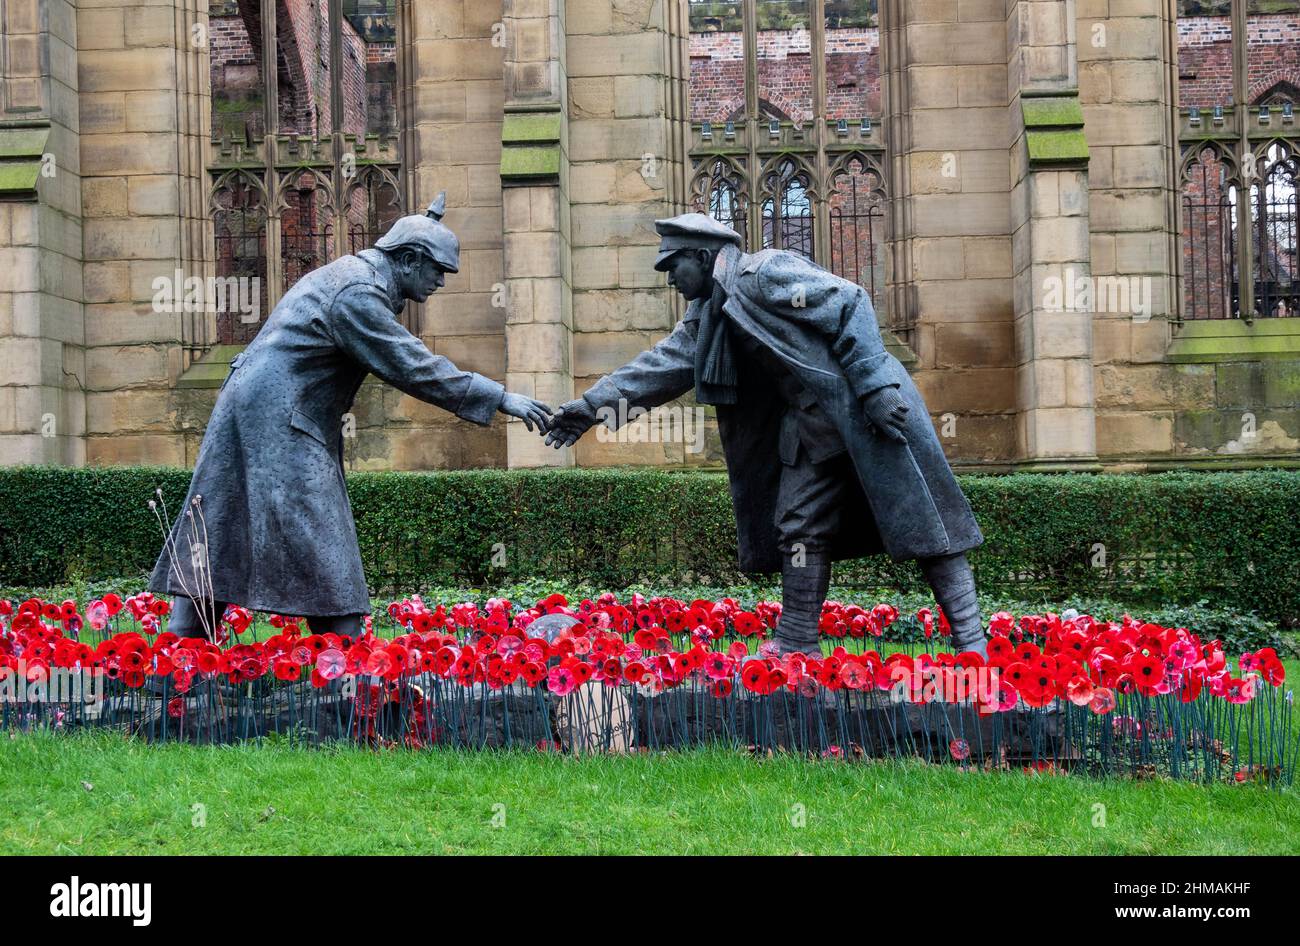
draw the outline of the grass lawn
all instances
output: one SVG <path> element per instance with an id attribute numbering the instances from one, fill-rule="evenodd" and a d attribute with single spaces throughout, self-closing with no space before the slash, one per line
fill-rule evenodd
<path id="1" fill-rule="evenodd" d="M 923 764 L 814 762 L 790 757 L 761 760 L 719 749 L 643 756 L 571 758 L 532 752 L 484 753 L 296 749 L 276 744 L 222 748 L 139 744 L 105 733 L 58 735 L 0 735 L 0 854 L 525 853 L 997 853 L 1232 854 L 1293 853 L 1300 830 L 1300 790 L 1226 785 L 1092 780 L 1076 777 L 973 773 Z"/>

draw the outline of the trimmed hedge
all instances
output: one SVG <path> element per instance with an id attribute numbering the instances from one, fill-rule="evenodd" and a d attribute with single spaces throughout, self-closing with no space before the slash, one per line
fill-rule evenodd
<path id="1" fill-rule="evenodd" d="M 465 583 L 489 587 L 533 577 L 622 588 L 634 583 L 732 584 L 746 579 L 737 571 L 734 522 L 724 474 L 622 469 L 350 474 L 348 481 L 366 571 L 376 592 Z M 1291 625 L 1300 620 L 1300 473 L 1289 471 L 1126 475 L 1030 474 L 961 477 L 987 540 L 973 556 L 983 591 L 1053 599 L 1080 594 L 1158 603 L 1197 603 L 1252 610 Z M 146 503 L 160 487 L 170 510 L 179 507 L 188 486 L 190 471 L 170 468 L 14 467 L 0 470 L 0 585 L 51 585 L 73 578 L 93 580 L 149 571 L 161 546 L 161 533 Z M 916 590 L 925 587 L 915 566 L 878 557 L 839 565 L 835 580 L 846 585 Z"/>

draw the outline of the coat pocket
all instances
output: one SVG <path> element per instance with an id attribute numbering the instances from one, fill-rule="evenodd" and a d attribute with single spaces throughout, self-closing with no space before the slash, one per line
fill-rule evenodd
<path id="1" fill-rule="evenodd" d="M 325 446 L 330 447 L 330 441 L 321 425 L 314 418 L 295 408 L 291 413 L 289 423 L 290 427 L 309 436 Z"/>

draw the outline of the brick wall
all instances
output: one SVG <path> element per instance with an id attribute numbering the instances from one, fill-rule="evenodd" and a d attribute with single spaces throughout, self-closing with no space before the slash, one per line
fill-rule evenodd
<path id="1" fill-rule="evenodd" d="M 277 23 L 280 52 L 278 68 L 281 132 L 291 134 L 328 135 L 331 128 L 331 87 L 328 0 L 288 0 Z M 210 69 L 214 134 L 237 136 L 263 133 L 263 86 L 256 10 L 249 4 L 228 3 L 211 20 L 209 32 Z M 349 19 L 342 22 L 343 131 L 360 135 L 370 131 L 394 131 L 396 123 L 395 42 L 366 42 Z M 285 289 L 306 273 L 333 257 L 333 227 L 310 174 L 302 175 L 301 188 L 290 190 L 281 217 L 281 244 Z M 233 240 L 218 240 L 218 271 L 220 276 L 265 269 L 264 263 L 235 256 L 245 250 L 254 250 L 254 241 L 242 241 L 238 251 Z M 259 326 L 243 326 L 224 316 L 218 316 L 219 342 L 241 344 L 250 340 Z M 365 220 L 365 194 L 355 191 L 349 217 Z M 385 20 L 373 17 L 361 20 L 363 27 L 385 32 Z M 225 228 L 242 226 L 239 218 L 219 221 Z M 258 226 L 262 218 L 259 214 L 250 225 Z"/>
<path id="2" fill-rule="evenodd" d="M 1178 18 L 1179 101 L 1180 107 L 1226 105 L 1232 102 L 1232 33 L 1230 17 L 1195 16 Z M 1253 15 L 1248 20 L 1247 52 L 1249 85 L 1248 94 L 1252 103 L 1281 80 L 1300 88 L 1300 13 Z"/>
<path id="3" fill-rule="evenodd" d="M 1211 157 L 1186 187 L 1174 180 L 1168 153 L 1178 145 L 1164 87 L 1168 69 L 1158 51 L 1165 7 L 1161 0 L 1134 0 L 1123 20 L 1110 17 L 1110 48 L 1098 50 L 1080 43 L 1080 87 L 1090 148 L 1091 264 L 1094 277 L 1149 280 L 1151 308 L 1149 319 L 1109 311 L 1093 313 L 1097 450 L 1108 469 L 1148 468 L 1189 463 L 1220 464 L 1271 463 L 1300 451 L 1300 428 L 1295 406 L 1300 399 L 1300 364 L 1281 358 L 1262 361 L 1239 345 L 1244 335 L 1286 331 L 1285 319 L 1262 319 L 1250 326 L 1230 318 L 1231 238 L 1224 191 L 1218 162 Z M 1182 17 L 1177 24 L 1180 105 L 1230 104 L 1231 46 L 1226 17 Z M 1252 99 L 1276 82 L 1276 64 L 1287 62 L 1300 38 L 1294 30 L 1295 14 L 1251 16 L 1249 49 Z M 1177 253 L 1182 253 L 1185 328 L 1173 332 L 1168 324 L 1178 310 L 1171 277 Z M 1204 338 L 1204 331 L 1223 333 L 1219 342 L 1189 354 L 1189 339 Z M 1171 203 L 1183 200 L 1183 231 L 1171 233 Z M 1092 23 L 1081 14 L 1077 33 L 1082 38 Z"/>
<path id="4" fill-rule="evenodd" d="M 1219 179 L 1224 169 L 1211 154 L 1205 154 L 1203 166 L 1193 167 L 1182 189 L 1184 220 L 1182 235 L 1184 316 L 1190 319 L 1223 318 L 1232 316 L 1232 242 L 1229 196 Z M 1231 22 L 1228 16 L 1184 16 L 1178 20 L 1179 89 L 1180 105 L 1208 108 L 1216 104 L 1229 105 L 1233 100 Z M 1248 94 L 1252 105 L 1282 82 L 1300 88 L 1300 13 L 1253 15 L 1248 20 Z M 1295 259 L 1274 245 L 1263 250 L 1274 265 L 1290 273 Z"/>
<path id="5" fill-rule="evenodd" d="M 278 26 L 281 52 L 279 65 L 280 99 L 281 131 L 299 134 L 328 134 L 330 129 L 328 0 L 288 0 Z M 262 129 L 260 55 L 254 51 L 244 13 L 212 17 L 209 33 L 210 66 L 215 128 L 237 130 L 245 123 L 259 135 Z M 346 18 L 343 29 L 343 131 L 359 134 L 380 129 L 391 130 L 395 96 L 395 42 L 367 42 Z"/>
<path id="6" fill-rule="evenodd" d="M 690 120 L 721 122 L 742 118 L 745 102 L 745 73 L 741 32 L 692 32 L 690 39 Z M 879 32 L 876 28 L 831 29 L 826 32 L 827 117 L 855 119 L 880 115 L 880 77 Z M 809 32 L 805 30 L 764 30 L 757 33 L 759 97 L 781 118 L 804 121 L 811 120 L 813 95 Z"/>
<path id="7" fill-rule="evenodd" d="M 1207 148 L 1191 171 L 1188 180 L 1182 187 L 1183 221 L 1181 240 L 1184 273 L 1182 291 L 1185 319 L 1233 318 L 1232 289 L 1232 271 L 1234 256 L 1229 195 L 1222 179 L 1228 169 L 1217 157 L 1217 153 Z"/>

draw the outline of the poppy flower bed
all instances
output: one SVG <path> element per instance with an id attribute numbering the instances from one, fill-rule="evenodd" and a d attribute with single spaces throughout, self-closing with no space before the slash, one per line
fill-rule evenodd
<path id="1" fill-rule="evenodd" d="M 1193 631 L 1134 620 L 1100 621 L 1086 615 L 992 615 L 987 658 L 944 651 L 948 623 L 937 609 L 901 616 L 893 606 L 826 602 L 821 621 L 824 654 L 775 656 L 770 643 L 781 605 L 762 601 L 749 611 L 733 599 L 684 601 L 635 595 L 623 603 L 610 594 L 572 605 L 558 594 L 523 607 L 506 600 L 429 606 L 417 596 L 392 603 L 379 630 L 368 617 L 360 637 L 314 634 L 297 618 L 228 608 L 215 639 L 179 638 L 166 629 L 170 603 L 147 593 L 87 602 L 0 602 L 0 722 L 11 729 L 113 727 L 145 739 L 218 743 L 277 734 L 310 743 L 343 738 L 377 746 L 529 747 L 552 752 L 649 751 L 721 742 L 754 752 L 797 751 L 833 758 L 913 756 L 964 767 L 1290 783 L 1299 750 L 1282 660 L 1269 648 L 1231 658 L 1217 641 L 1202 641 Z M 921 629 L 924 645 L 891 645 L 903 626 Z"/>

